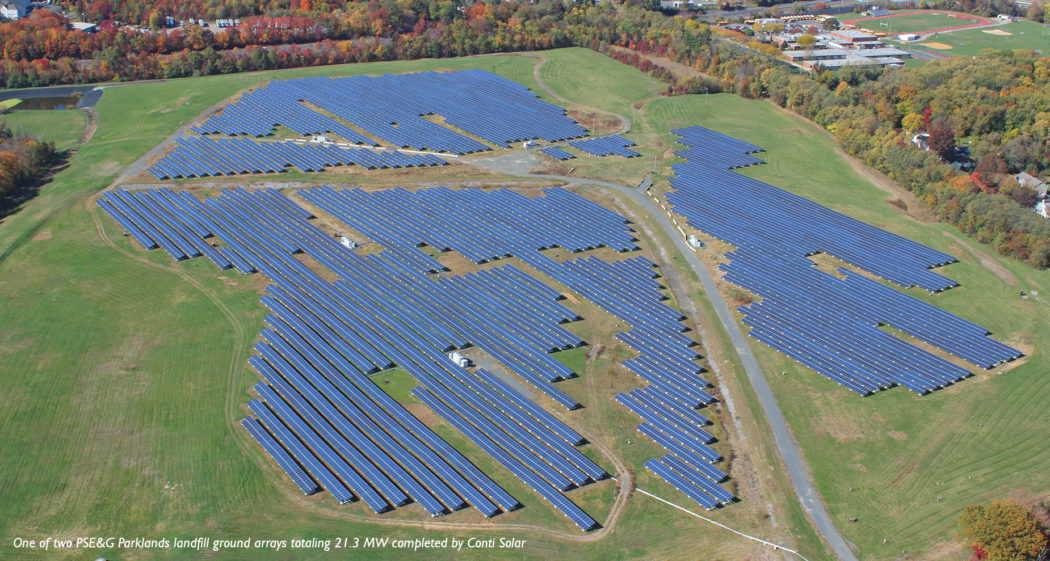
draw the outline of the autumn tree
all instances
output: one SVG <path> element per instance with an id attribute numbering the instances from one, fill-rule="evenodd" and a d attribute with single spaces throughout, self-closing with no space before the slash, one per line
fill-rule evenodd
<path id="1" fill-rule="evenodd" d="M 1020 504 L 995 501 L 988 505 L 971 505 L 965 508 L 960 518 L 960 537 L 968 544 L 977 546 L 987 553 L 987 561 L 1022 561 L 1035 559 L 1047 548 L 1047 539 L 1040 529 L 1034 516 L 1029 510 Z"/>
<path id="2" fill-rule="evenodd" d="M 955 136 L 949 124 L 943 119 L 938 119 L 932 123 L 929 132 L 929 149 L 939 156 L 943 161 L 950 161 L 954 154 L 955 146 Z"/>

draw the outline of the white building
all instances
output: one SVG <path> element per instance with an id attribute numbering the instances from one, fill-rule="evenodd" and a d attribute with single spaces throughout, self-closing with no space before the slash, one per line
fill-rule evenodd
<path id="1" fill-rule="evenodd" d="M 4 0 L 0 5 L 0 16 L 9 20 L 17 20 L 26 16 L 30 7 L 30 0 Z"/>

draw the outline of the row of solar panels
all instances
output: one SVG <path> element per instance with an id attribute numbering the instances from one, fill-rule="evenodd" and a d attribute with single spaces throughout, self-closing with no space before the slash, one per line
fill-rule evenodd
<path id="1" fill-rule="evenodd" d="M 270 142 L 258 143 L 243 139 L 217 139 L 193 137 L 183 137 L 177 141 L 177 147 L 149 168 L 150 173 L 159 179 L 199 177 L 223 175 L 282 172 L 287 166 L 294 166 L 305 172 L 320 171 L 327 167 L 358 164 L 366 169 L 434 166 L 448 163 L 436 156 L 428 154 L 408 154 L 391 150 L 380 151 L 356 148 L 340 148 L 330 144 L 301 144 L 293 142 Z"/>
<path id="2" fill-rule="evenodd" d="M 636 145 L 635 143 L 617 135 L 612 135 L 608 136 L 592 138 L 570 142 L 570 145 L 587 153 L 597 156 L 619 155 L 623 157 L 628 158 L 640 156 L 639 153 L 629 149 L 627 147 Z"/>
<path id="3" fill-rule="evenodd" d="M 512 142 L 537 138 L 553 142 L 583 136 L 587 130 L 567 117 L 563 109 L 543 101 L 522 85 L 481 70 L 466 70 L 446 73 L 426 72 L 408 74 L 335 78 L 306 78 L 276 81 L 246 94 L 193 130 L 200 133 L 245 134 L 261 136 L 271 133 L 276 124 L 284 124 L 302 134 L 329 132 L 354 143 L 372 144 L 372 140 L 361 135 L 330 115 L 356 126 L 373 136 L 397 146 L 461 154 L 489 150 L 487 145 L 425 117 L 439 114 L 446 123 L 495 145 L 507 146 Z"/>
<path id="4" fill-rule="evenodd" d="M 447 323 L 444 338 L 436 334 L 434 322 L 423 326 L 421 310 L 432 313 L 432 308 L 416 307 L 392 286 L 404 286 L 406 263 L 373 256 L 362 258 L 344 248 L 304 219 L 309 215 L 272 190 L 249 193 L 235 189 L 193 207 L 200 217 L 182 216 L 216 234 L 230 249 L 275 281 L 262 301 L 274 311 L 252 363 L 270 383 L 255 388 L 263 400 L 251 405 L 269 432 L 270 440 L 254 431 L 261 444 L 283 466 L 299 465 L 341 501 L 360 495 L 377 511 L 413 499 L 435 514 L 464 506 L 458 497 L 464 497 L 486 514 L 493 510 L 461 488 L 452 496 L 446 468 L 424 460 L 418 448 L 410 449 L 426 464 L 401 473 L 379 451 L 385 451 L 407 469 L 405 451 L 398 452 L 392 441 L 373 436 L 373 445 L 365 444 L 338 415 L 350 420 L 364 435 L 367 422 L 334 392 L 324 393 L 325 380 L 339 388 L 339 373 L 357 383 L 356 376 L 396 363 L 412 372 L 435 396 L 443 392 L 431 382 L 443 357 L 438 350 L 465 343 L 457 333 L 469 331 L 465 321 Z M 556 295 L 535 280 L 522 283 L 532 289 L 514 299 L 518 315 L 540 314 L 552 325 L 575 318 L 575 314 L 542 301 Z M 506 294 L 514 281 L 527 276 L 505 267 L 461 281 L 473 290 L 457 293 L 460 300 L 477 298 L 482 292 Z M 520 406 L 525 400 L 506 387 L 499 389 L 519 409 L 572 445 L 583 440 L 551 416 Z M 303 250 L 353 284 L 342 281 L 327 283 L 290 254 Z M 563 496 L 538 487 L 538 491 L 584 528 L 592 527 Z M 427 279 L 431 286 L 427 298 L 452 300 L 441 292 L 441 286 Z M 526 438 L 506 418 L 490 419 L 498 426 Z M 462 302 L 458 316 L 478 315 L 469 302 Z M 296 469 L 285 467 L 291 477 L 310 489 Z M 530 465 L 553 479 L 552 466 L 543 469 L 531 459 Z M 534 321 L 525 330 L 533 337 L 541 337 Z M 590 478 L 602 477 L 593 467 L 583 464 Z M 283 444 L 287 457 L 273 449 L 273 440 Z M 304 434 L 284 432 L 292 421 Z M 157 197 L 175 197 L 169 190 L 157 190 Z M 474 323 L 476 330 L 487 331 L 496 327 Z M 550 461 L 550 452 L 536 452 Z M 321 396 L 337 409 L 324 406 Z M 456 392 L 446 378 L 441 383 Z M 573 484 L 580 483 L 577 472 Z"/>
<path id="5" fill-rule="evenodd" d="M 676 153 L 690 161 L 673 165 L 676 173 L 667 201 L 693 226 L 737 247 L 727 255 L 731 262 L 721 265 L 726 280 L 760 295 L 762 301 L 742 307 L 744 323 L 752 327 L 749 334 L 863 396 L 899 384 L 921 394 L 949 385 L 969 375 L 968 370 L 878 328 L 887 325 L 985 369 L 1021 356 L 1021 352 L 987 337 L 988 330 L 846 268 L 838 270 L 843 279 L 816 268 L 808 257 L 822 251 L 902 286 L 916 285 L 934 292 L 953 287 L 957 283 L 928 269 L 955 260 L 951 256 L 873 227 L 788 192 L 727 170 L 750 162 L 741 154 L 756 151 L 758 147 L 698 126 L 674 131 L 688 148 Z"/>
<path id="6" fill-rule="evenodd" d="M 563 161 L 573 159 L 575 158 L 575 155 L 562 149 L 554 147 L 540 149 L 539 151 L 558 160 Z"/>

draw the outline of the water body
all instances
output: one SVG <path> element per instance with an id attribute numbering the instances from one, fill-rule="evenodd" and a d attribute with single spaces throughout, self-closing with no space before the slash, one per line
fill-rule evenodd
<path id="1" fill-rule="evenodd" d="M 21 103 L 12 108 L 15 110 L 49 110 L 80 109 L 94 106 L 102 96 L 103 90 L 97 89 L 93 86 L 64 86 L 58 87 L 0 91 L 0 101 L 11 99 L 22 99 Z"/>
<path id="2" fill-rule="evenodd" d="M 82 96 L 79 92 L 71 95 L 59 96 L 26 98 L 12 108 L 12 110 L 62 110 L 79 108 L 79 104 L 82 100 Z"/>

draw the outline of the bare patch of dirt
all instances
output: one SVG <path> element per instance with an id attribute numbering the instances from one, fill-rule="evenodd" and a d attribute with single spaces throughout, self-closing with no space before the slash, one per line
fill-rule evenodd
<path id="1" fill-rule="evenodd" d="M 258 273 L 249 274 L 249 285 L 250 289 L 261 295 L 261 294 L 265 294 L 265 289 L 270 283 L 269 279 L 265 275 Z"/>
<path id="2" fill-rule="evenodd" d="M 815 432 L 819 435 L 825 435 L 829 436 L 839 443 L 843 443 L 860 440 L 864 439 L 865 435 L 861 426 L 854 421 L 836 417 L 833 415 L 825 414 L 818 417 L 815 424 Z"/>
<path id="3" fill-rule="evenodd" d="M 900 431 L 891 431 L 886 434 L 897 441 L 904 441 L 908 439 L 907 434 Z"/>
<path id="4" fill-rule="evenodd" d="M 52 238 L 52 233 L 49 229 L 45 229 L 34 235 L 31 239 L 34 241 L 43 241 L 48 240 Z"/>
<path id="5" fill-rule="evenodd" d="M 580 109 L 569 109 L 565 112 L 569 118 L 586 127 L 593 133 L 597 135 L 608 134 L 614 133 L 620 130 L 622 124 L 620 120 L 607 114 Z"/>
<path id="6" fill-rule="evenodd" d="M 1019 284 L 1014 274 L 1003 266 L 990 255 L 952 234 L 948 232 L 943 232 L 944 235 L 958 244 L 964 247 L 971 255 L 975 256 L 983 267 L 993 273 L 1003 281 L 1013 287 L 1018 288 Z"/>
<path id="7" fill-rule="evenodd" d="M 404 408 L 411 414 L 429 427 L 433 427 L 444 422 L 442 418 L 435 413 L 428 407 L 422 404 L 414 403 L 403 403 Z"/>
<path id="8" fill-rule="evenodd" d="M 861 472 L 866 472 L 867 468 L 863 465 L 858 463 L 850 464 L 850 468 L 856 471 Z"/>

